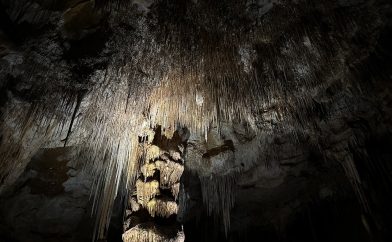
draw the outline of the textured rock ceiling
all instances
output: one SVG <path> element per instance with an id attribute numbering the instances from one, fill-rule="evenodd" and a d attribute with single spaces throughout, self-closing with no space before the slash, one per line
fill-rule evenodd
<path id="1" fill-rule="evenodd" d="M 272 203 L 262 194 L 269 194 L 271 189 L 282 189 L 281 194 L 297 189 L 305 197 L 320 192 L 325 198 L 350 182 L 365 212 L 382 221 L 382 217 L 369 196 L 378 196 L 371 193 L 373 173 L 388 178 L 391 174 L 391 166 L 383 163 L 389 153 L 379 159 L 372 157 L 371 140 L 385 139 L 388 145 L 391 126 L 391 51 L 390 47 L 391 7 L 389 1 L 333 0 L 324 1 L 202 0 L 143 1 L 29 0 L 0 0 L 0 77 L 1 99 L 0 193 L 9 190 L 38 149 L 71 145 L 78 149 L 78 158 L 95 178 L 94 197 L 99 220 L 98 235 L 104 236 L 115 197 L 132 188 L 139 174 L 140 140 L 159 129 L 170 138 L 176 130 L 188 129 L 185 170 L 199 176 L 206 204 L 221 216 L 227 228 L 235 197 L 224 193 L 235 193 L 236 187 L 250 188 L 253 197 L 243 194 L 246 189 L 240 189 L 239 204 L 259 202 L 267 207 Z M 307 176 L 313 181 L 311 188 L 303 184 L 301 179 Z M 367 174 L 367 168 L 372 165 L 379 168 Z M 276 201 L 291 199 L 277 194 Z M 267 213 L 265 219 L 278 219 Z M 258 220 L 250 215 L 249 224 Z"/>

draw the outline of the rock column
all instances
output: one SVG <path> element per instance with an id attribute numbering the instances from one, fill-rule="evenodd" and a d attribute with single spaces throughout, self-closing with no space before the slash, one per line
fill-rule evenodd
<path id="1" fill-rule="evenodd" d="M 180 179 L 184 169 L 183 150 L 184 152 L 185 141 L 180 136 L 177 130 L 169 140 L 165 135 L 155 134 L 154 139 L 149 143 L 144 141 L 143 146 L 142 164 L 140 170 L 140 174 L 135 184 L 134 190 L 130 196 L 124 227 L 123 242 L 129 242 L 184 241 L 185 237 L 182 229 L 182 225 L 177 221 L 178 203 L 178 197 L 180 185 Z"/>

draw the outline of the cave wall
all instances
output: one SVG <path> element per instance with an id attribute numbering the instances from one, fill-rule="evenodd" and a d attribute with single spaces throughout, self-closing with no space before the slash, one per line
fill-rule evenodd
<path id="1" fill-rule="evenodd" d="M 0 227 L 1 241 L 8 241 L 87 241 L 92 240 L 94 224 L 94 220 L 91 214 L 91 203 L 89 199 L 91 191 L 92 179 L 81 167 L 76 165 L 72 159 L 74 156 L 72 148 L 53 148 L 51 149 L 42 149 L 34 156 L 11 189 L 1 195 L 0 200 L 0 212 L 1 216 Z"/>

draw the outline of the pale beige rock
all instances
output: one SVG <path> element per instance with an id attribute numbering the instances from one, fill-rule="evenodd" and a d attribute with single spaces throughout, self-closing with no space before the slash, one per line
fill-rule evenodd
<path id="1" fill-rule="evenodd" d="M 141 171 L 143 174 L 145 178 L 150 177 L 152 177 L 154 174 L 156 170 L 156 166 L 155 163 L 148 163 L 146 164 L 141 167 Z"/>
<path id="2" fill-rule="evenodd" d="M 181 160 L 181 158 L 182 158 L 180 153 L 176 151 L 171 150 L 170 152 L 169 150 L 169 153 L 172 158 L 172 159 L 176 161 Z"/>
<path id="3" fill-rule="evenodd" d="M 153 224 L 149 223 L 144 223 L 146 224 L 140 224 L 136 226 L 125 232 L 122 236 L 123 242 L 184 242 L 185 240 L 185 236 L 183 232 L 184 231 L 177 231 L 177 233 L 171 238 L 170 238 L 166 235 L 164 235 L 169 233 L 164 233 L 165 229 L 165 228 L 159 228 Z M 167 231 L 168 230 L 173 230 L 173 228 L 166 228 Z"/>
<path id="4" fill-rule="evenodd" d="M 179 192 L 180 187 L 180 183 L 177 183 L 171 186 L 171 191 L 173 195 L 175 198 L 175 200 L 177 200 Z"/>
<path id="5" fill-rule="evenodd" d="M 148 182 L 144 182 L 140 179 L 138 179 L 136 183 L 137 197 L 137 202 L 143 205 L 150 201 L 153 197 L 159 194 L 159 182 L 155 180 Z"/>
<path id="6" fill-rule="evenodd" d="M 168 187 L 173 185 L 179 181 L 184 170 L 184 166 L 178 163 L 169 160 L 167 161 L 163 161 L 159 160 L 156 162 L 156 166 L 160 173 L 160 185 L 163 187 Z"/>
<path id="7" fill-rule="evenodd" d="M 164 137 L 165 135 L 168 139 L 172 139 L 174 134 L 176 130 L 170 127 L 168 128 L 167 128 L 163 131 Z"/>
<path id="8" fill-rule="evenodd" d="M 172 201 L 168 199 L 164 198 L 154 198 L 148 202 L 146 206 L 149 212 L 152 217 L 158 216 L 166 218 L 169 217 L 174 214 L 177 214 L 178 210 L 178 207 L 175 201 Z"/>
<path id="9" fill-rule="evenodd" d="M 132 212 L 135 212 L 139 210 L 141 206 L 140 205 L 137 201 L 137 198 L 133 197 L 131 197 L 130 201 L 130 205 Z"/>
<path id="10" fill-rule="evenodd" d="M 160 153 L 160 148 L 158 146 L 154 145 L 150 145 L 147 149 L 146 154 L 146 161 L 149 162 L 147 161 L 153 160 L 159 157 Z"/>

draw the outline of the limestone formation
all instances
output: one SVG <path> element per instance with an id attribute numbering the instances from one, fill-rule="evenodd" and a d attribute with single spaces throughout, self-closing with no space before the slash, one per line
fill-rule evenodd
<path id="1" fill-rule="evenodd" d="M 154 174 L 157 168 L 154 162 L 150 163 L 147 163 L 142 166 L 141 171 L 143 174 L 145 178 L 152 177 Z"/>
<path id="2" fill-rule="evenodd" d="M 179 133 L 177 131 L 169 134 L 163 133 L 162 138 L 155 132 L 149 132 L 155 134 L 154 142 L 145 143 L 141 145 L 140 153 L 146 152 L 145 156 L 141 155 L 143 165 L 140 168 L 141 175 L 136 182 L 134 190 L 137 196 L 136 200 L 134 195 L 129 198 L 129 204 L 130 212 L 126 214 L 126 219 L 124 223 L 124 228 L 123 241 L 130 241 L 134 242 L 145 241 L 153 242 L 158 241 L 184 241 L 185 236 L 182 230 L 178 230 L 179 224 L 171 218 L 175 218 L 178 212 L 178 200 L 180 184 L 180 179 L 184 170 L 184 166 L 181 162 L 182 158 L 179 152 L 166 150 L 164 149 L 168 146 L 175 146 L 183 145 L 184 141 L 182 139 L 178 141 L 172 138 Z M 167 220 L 168 225 L 160 226 L 152 222 L 158 217 Z M 165 144 L 159 143 L 155 138 L 160 141 L 168 139 Z M 154 179 L 159 177 L 159 181 Z M 171 195 L 164 195 L 168 193 Z"/>
<path id="3" fill-rule="evenodd" d="M 176 201 L 178 198 L 180 188 L 180 184 L 179 182 L 174 184 L 171 186 L 171 192 L 173 195 Z"/>
<path id="4" fill-rule="evenodd" d="M 163 233 L 161 232 L 163 231 L 156 227 L 152 224 L 140 224 L 129 230 L 125 233 L 124 233 L 122 237 L 124 242 L 179 242 L 184 242 L 185 238 L 183 232 L 181 231 L 176 234 L 175 233 L 173 237 L 168 237 L 165 232 Z"/>
<path id="5" fill-rule="evenodd" d="M 167 218 L 168 217 L 172 215 L 176 215 L 178 210 L 178 206 L 176 202 L 167 198 L 154 198 L 147 203 L 146 207 L 152 217 L 159 216 Z"/>
<path id="6" fill-rule="evenodd" d="M 146 161 L 153 161 L 157 158 L 159 157 L 160 153 L 160 151 L 159 147 L 158 147 L 154 145 L 150 145 L 147 147 L 146 156 Z"/>
<path id="7" fill-rule="evenodd" d="M 155 180 L 154 180 L 147 182 L 141 181 L 143 180 L 138 179 L 136 182 L 136 187 L 137 199 L 138 203 L 142 204 L 146 204 L 154 197 L 159 194 L 159 182 Z"/>
<path id="8" fill-rule="evenodd" d="M 166 161 L 159 160 L 156 162 L 156 166 L 160 173 L 160 185 L 164 187 L 170 187 L 179 182 L 182 174 L 184 170 L 184 166 L 183 165 L 170 160 Z"/>

